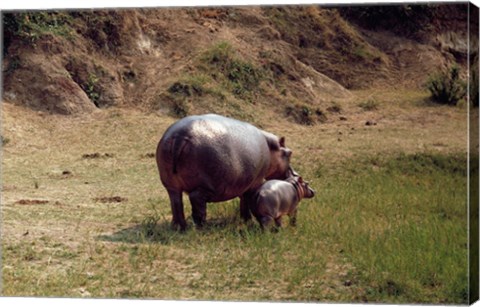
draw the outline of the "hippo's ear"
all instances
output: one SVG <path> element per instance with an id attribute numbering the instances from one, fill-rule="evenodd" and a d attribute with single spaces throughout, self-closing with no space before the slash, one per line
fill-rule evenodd
<path id="1" fill-rule="evenodd" d="M 269 149 L 273 151 L 277 151 L 280 150 L 280 146 L 278 137 L 270 133 L 263 131 L 262 132 L 268 145 Z"/>
<path id="2" fill-rule="evenodd" d="M 290 158 L 292 154 L 292 151 L 288 149 L 284 149 L 284 155 L 288 158 Z"/>
<path id="3" fill-rule="evenodd" d="M 285 147 L 285 137 L 281 137 L 279 140 L 279 143 L 281 147 Z"/>
<path id="4" fill-rule="evenodd" d="M 299 175 L 298 181 L 299 183 L 303 183 L 304 182 L 302 177 L 300 176 Z"/>

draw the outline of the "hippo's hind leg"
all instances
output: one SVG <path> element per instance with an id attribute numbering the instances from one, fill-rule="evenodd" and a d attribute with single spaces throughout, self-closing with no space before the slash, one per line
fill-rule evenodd
<path id="1" fill-rule="evenodd" d="M 182 199 L 182 192 L 172 190 L 168 190 L 171 205 L 172 215 L 172 225 L 174 228 L 179 227 L 181 231 L 185 230 L 187 225 L 186 224 L 184 213 L 184 209 Z"/>
<path id="2" fill-rule="evenodd" d="M 189 193 L 189 199 L 191 203 L 192 209 L 192 216 L 193 220 L 197 227 L 203 227 L 206 221 L 206 213 L 207 195 L 204 190 L 198 189 Z"/>
<path id="3" fill-rule="evenodd" d="M 282 226 L 282 218 L 281 216 L 279 217 L 274 220 L 275 222 L 276 229 L 277 228 L 281 228 Z"/>
<path id="4" fill-rule="evenodd" d="M 289 224 L 292 226 L 296 226 L 297 222 L 297 209 L 296 209 L 291 213 L 289 215 Z"/>
<path id="5" fill-rule="evenodd" d="M 240 197 L 240 213 L 245 222 L 247 222 L 252 218 L 251 213 L 250 207 L 252 202 L 253 193 L 248 191 L 241 196 Z"/>

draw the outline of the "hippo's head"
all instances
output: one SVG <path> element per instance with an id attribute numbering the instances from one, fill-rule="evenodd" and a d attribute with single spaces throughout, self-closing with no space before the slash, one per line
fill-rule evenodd
<path id="1" fill-rule="evenodd" d="M 281 137 L 280 139 L 275 138 L 275 142 L 269 142 L 270 152 L 271 155 L 270 160 L 270 167 L 266 177 L 267 180 L 276 179 L 283 180 L 289 177 L 292 173 L 296 173 L 290 166 L 290 158 L 292 154 L 291 150 L 285 146 L 285 137 Z"/>
<path id="2" fill-rule="evenodd" d="M 308 182 L 303 180 L 303 178 L 296 173 L 296 175 L 292 176 L 287 179 L 287 182 L 289 182 L 294 185 L 299 197 L 299 199 L 308 198 L 313 198 L 315 194 L 315 190 L 314 190 L 310 187 Z"/>
<path id="3" fill-rule="evenodd" d="M 302 177 L 298 177 L 298 181 L 303 191 L 303 197 L 306 198 L 313 198 L 315 194 L 315 190 L 312 189 L 307 181 L 304 181 Z"/>

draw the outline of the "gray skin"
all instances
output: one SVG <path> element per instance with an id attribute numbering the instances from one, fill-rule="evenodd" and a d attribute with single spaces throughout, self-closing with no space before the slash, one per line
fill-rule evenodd
<path id="1" fill-rule="evenodd" d="M 289 165 L 291 150 L 285 147 L 284 139 L 259 129 L 250 124 L 214 114 L 184 117 L 168 128 L 159 142 L 156 153 L 156 158 L 161 181 L 169 195 L 172 212 L 172 226 L 185 230 L 187 225 L 185 220 L 182 193 L 187 192 L 192 208 L 192 217 L 197 226 L 202 226 L 206 220 L 206 203 L 225 201 L 240 196 L 240 211 L 242 216 L 247 222 L 251 217 L 248 204 L 251 193 L 263 183 L 265 179 L 285 179 L 294 172 Z"/>
<path id="2" fill-rule="evenodd" d="M 274 220 L 276 227 L 281 227 L 281 220 L 283 215 L 288 215 L 290 219 L 290 225 L 295 226 L 296 222 L 297 207 L 302 198 L 313 198 L 316 192 L 309 187 L 307 182 L 303 181 L 302 177 L 298 176 L 292 176 L 285 181 L 281 180 L 270 180 L 265 182 L 254 194 L 250 207 L 252 213 L 259 223 L 262 229 L 269 228 Z"/>

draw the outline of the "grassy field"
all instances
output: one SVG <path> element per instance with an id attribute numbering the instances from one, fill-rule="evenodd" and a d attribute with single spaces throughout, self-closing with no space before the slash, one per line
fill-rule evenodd
<path id="1" fill-rule="evenodd" d="M 238 215 L 238 200 L 208 206 L 208 224 L 203 231 L 190 227 L 185 234 L 172 231 L 169 226 L 171 217 L 167 194 L 160 182 L 153 154 L 163 131 L 176 119 L 160 114 L 146 114 L 135 110 L 109 109 L 84 117 L 66 117 L 41 114 L 7 104 L 3 104 L 2 199 L 2 258 L 3 296 L 104 297 L 215 300 L 406 303 L 467 303 L 467 270 L 466 109 L 459 107 L 434 106 L 425 101 L 426 92 L 375 93 L 357 92 L 353 102 L 339 103 L 341 114 L 331 113 L 326 123 L 313 126 L 302 126 L 277 119 L 271 111 L 260 109 L 254 123 L 275 134 L 286 136 L 287 144 L 294 152 L 291 163 L 317 191 L 317 197 L 300 203 L 297 228 L 286 225 L 279 233 L 262 233 L 255 221 L 245 225 Z M 186 215 L 191 215 L 188 200 L 184 197 Z M 376 123 L 367 127 L 366 120 Z"/>

